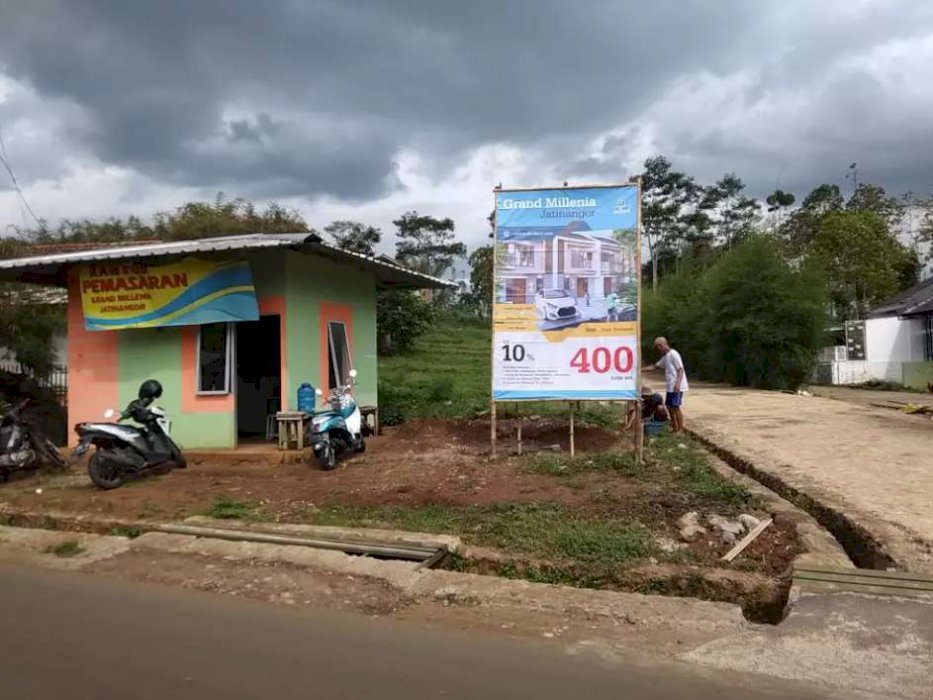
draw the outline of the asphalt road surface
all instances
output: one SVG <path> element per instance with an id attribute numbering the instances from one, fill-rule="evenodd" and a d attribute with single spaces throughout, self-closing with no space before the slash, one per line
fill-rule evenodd
<path id="1" fill-rule="evenodd" d="M 178 700 L 327 698 L 378 698 L 388 700 L 422 698 L 531 698 L 538 700 L 691 698 L 689 700 L 822 697 L 795 684 L 774 684 L 724 672 L 697 675 L 678 666 L 645 667 L 566 653 L 558 644 L 412 625 L 390 620 L 306 612 L 210 594 L 102 579 L 93 576 L 0 565 L 0 628 L 4 645 L 0 654 L 0 685 L 3 697 L 18 700 L 100 698 Z"/>

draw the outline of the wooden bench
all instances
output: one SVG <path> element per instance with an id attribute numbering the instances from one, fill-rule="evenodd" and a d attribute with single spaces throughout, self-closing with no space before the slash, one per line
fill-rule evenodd
<path id="1" fill-rule="evenodd" d="M 377 435 L 381 434 L 381 427 L 379 421 L 379 414 L 377 406 L 361 406 L 360 408 L 362 420 L 364 425 L 369 427 L 373 435 Z M 370 416 L 373 420 L 370 422 Z"/>
<path id="2" fill-rule="evenodd" d="M 304 441 L 306 424 L 311 418 L 309 414 L 299 411 L 279 411 L 276 415 L 276 419 L 278 426 L 278 442 L 280 450 L 286 450 L 293 449 L 290 445 L 295 444 L 295 449 L 301 450 L 304 449 Z"/>

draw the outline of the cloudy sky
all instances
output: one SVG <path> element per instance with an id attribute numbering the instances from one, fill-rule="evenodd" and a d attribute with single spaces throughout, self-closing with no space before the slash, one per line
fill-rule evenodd
<path id="1" fill-rule="evenodd" d="M 275 199 L 301 210 L 311 225 L 321 227 L 334 218 L 355 218 L 390 229 L 392 219 L 408 209 L 454 218 L 470 247 L 484 241 L 493 185 L 523 186 L 622 180 L 637 172 L 645 158 L 661 152 L 702 181 L 735 170 L 758 197 L 779 187 L 803 195 L 822 180 L 844 185 L 848 163 L 858 161 L 860 179 L 881 184 L 894 193 L 930 191 L 933 181 L 933 93 L 929 90 L 933 51 L 933 3 L 910 0 L 576 0 L 138 0 L 0 0 L 0 127 L 7 154 L 32 209 L 47 220 L 151 213 L 196 198 L 211 198 L 218 190 L 260 201 Z M 0 171 L 0 226 L 22 225 L 25 217 L 5 172 Z"/>

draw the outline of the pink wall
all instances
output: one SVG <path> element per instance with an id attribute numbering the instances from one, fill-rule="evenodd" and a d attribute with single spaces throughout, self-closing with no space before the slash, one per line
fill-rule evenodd
<path id="1" fill-rule="evenodd" d="M 104 411 L 110 408 L 119 409 L 119 397 L 118 378 L 119 371 L 118 336 L 117 332 L 94 332 L 85 330 L 79 289 L 76 276 L 69 281 L 67 322 L 68 332 L 68 414 L 69 426 L 68 445 L 75 446 L 77 438 L 73 430 L 74 423 L 92 421 L 102 421 Z"/>

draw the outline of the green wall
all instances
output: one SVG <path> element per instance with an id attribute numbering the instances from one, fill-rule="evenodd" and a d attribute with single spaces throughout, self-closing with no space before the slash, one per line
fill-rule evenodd
<path id="1" fill-rule="evenodd" d="M 119 395 L 122 408 L 137 397 L 139 385 L 148 378 L 157 379 L 163 386 L 163 395 L 157 403 L 167 411 L 172 422 L 172 437 L 183 447 L 198 448 L 231 448 L 236 444 L 235 413 L 183 413 L 181 407 L 182 398 L 181 365 L 182 331 L 177 327 L 119 331 Z"/>
<path id="2" fill-rule="evenodd" d="M 286 313 L 287 384 L 282 388 L 287 408 L 295 408 L 297 388 L 304 381 L 322 389 L 327 379 L 320 376 L 320 303 L 326 301 L 351 306 L 353 314 L 352 365 L 358 372 L 357 400 L 363 405 L 376 403 L 377 385 L 375 280 L 373 275 L 348 266 L 341 266 L 322 258 L 295 252 L 269 251 L 249 255 L 258 297 L 284 296 Z M 164 391 L 159 403 L 168 412 L 173 424 L 173 436 L 183 447 L 199 449 L 212 448 L 232 448 L 236 443 L 235 411 L 182 413 L 182 330 L 176 327 L 118 331 L 119 365 L 119 397 L 122 408 L 137 396 L 138 387 L 145 379 L 154 378 L 162 383 Z"/>
<path id="3" fill-rule="evenodd" d="M 919 389 L 927 389 L 928 385 L 933 382 L 933 362 L 905 362 L 902 367 L 903 375 L 903 384 L 908 387 Z"/>
<path id="4" fill-rule="evenodd" d="M 348 305 L 353 309 L 353 333 L 352 364 L 358 373 L 358 384 L 355 395 L 361 405 L 376 405 L 377 380 L 376 333 L 376 292 L 374 276 L 349 266 L 338 265 L 325 259 L 290 251 L 286 256 L 285 264 L 288 364 L 288 405 L 294 407 L 297 389 L 302 382 L 309 382 L 316 387 L 325 388 L 326 377 L 320 377 L 320 303 L 324 301 Z"/>

